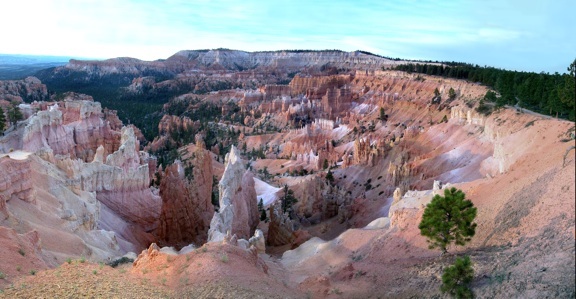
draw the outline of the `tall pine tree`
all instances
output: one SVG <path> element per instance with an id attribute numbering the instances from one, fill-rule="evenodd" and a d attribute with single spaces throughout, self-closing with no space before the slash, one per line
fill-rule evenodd
<path id="1" fill-rule="evenodd" d="M 4 111 L 1 106 L 0 109 L 0 132 L 3 136 L 6 126 L 6 119 L 4 113 Z"/>
<path id="2" fill-rule="evenodd" d="M 478 211 L 470 200 L 466 200 L 464 192 L 455 188 L 445 190 L 444 197 L 439 195 L 435 195 L 431 202 L 426 206 L 419 228 L 423 236 L 427 237 L 431 249 L 436 248 L 440 248 L 443 254 L 447 252 L 447 247 L 453 242 L 457 245 L 463 245 L 470 240 L 475 233 L 476 223 L 473 222 Z"/>

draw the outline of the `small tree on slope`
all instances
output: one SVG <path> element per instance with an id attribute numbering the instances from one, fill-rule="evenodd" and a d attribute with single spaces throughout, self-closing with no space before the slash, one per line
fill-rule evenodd
<path id="1" fill-rule="evenodd" d="M 5 125 L 6 119 L 4 114 L 4 110 L 0 107 L 0 134 L 3 134 L 5 129 Z"/>
<path id="2" fill-rule="evenodd" d="M 469 286 L 474 277 L 474 271 L 469 257 L 467 256 L 461 258 L 457 258 L 453 265 L 446 268 L 442 276 L 442 285 L 440 289 L 444 293 L 448 293 L 457 298 L 473 298 L 473 293 Z"/>
<path id="3" fill-rule="evenodd" d="M 466 200 L 464 192 L 455 188 L 445 190 L 445 196 L 435 195 L 431 202 L 426 207 L 419 228 L 423 236 L 427 237 L 431 249 L 439 247 L 444 255 L 447 251 L 447 247 L 453 242 L 457 245 L 463 245 L 470 240 L 475 233 L 476 223 L 473 223 L 477 213 L 477 209 L 475 208 L 470 200 Z"/>

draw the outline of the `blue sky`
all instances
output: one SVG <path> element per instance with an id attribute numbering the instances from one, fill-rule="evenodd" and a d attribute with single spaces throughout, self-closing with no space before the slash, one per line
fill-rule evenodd
<path id="1" fill-rule="evenodd" d="M 227 48 L 251 51 L 290 49 L 339 49 L 347 51 L 363 50 L 386 56 L 415 59 L 459 61 L 525 71 L 565 72 L 567 67 L 576 57 L 576 0 L 534 1 L 530 0 L 438 1 L 429 0 L 417 1 L 356 0 L 350 1 L 325 0 L 259 1 L 246 0 L 240 1 L 199 0 L 193 1 L 169 0 L 19 0 L 3 2 L 0 6 L 0 26 L 3 30 L 0 53 L 19 54 L 35 54 L 103 58 L 126 56 L 149 60 L 166 58 L 180 50 L 188 49 Z"/>

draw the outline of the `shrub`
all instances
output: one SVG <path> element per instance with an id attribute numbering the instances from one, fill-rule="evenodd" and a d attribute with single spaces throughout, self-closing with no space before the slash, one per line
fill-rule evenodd
<path id="1" fill-rule="evenodd" d="M 473 298 L 473 293 L 469 286 L 472 281 L 474 276 L 474 272 L 472 267 L 472 263 L 469 257 L 465 256 L 464 258 L 457 258 L 454 264 L 446 268 L 442 276 L 442 285 L 440 289 L 443 293 L 447 293 L 457 298 Z"/>
<path id="2" fill-rule="evenodd" d="M 493 111 L 493 106 L 486 104 L 484 100 L 480 100 L 479 105 L 475 110 L 479 113 L 485 116 L 486 116 L 490 115 Z"/>
<path id="3" fill-rule="evenodd" d="M 220 261 L 224 263 L 227 263 L 229 260 L 228 256 L 224 253 L 220 255 Z"/>
<path id="4" fill-rule="evenodd" d="M 108 263 L 108 265 L 114 268 L 121 264 L 130 263 L 134 262 L 134 260 L 130 258 L 126 257 L 122 257 L 122 258 L 117 259 Z"/>

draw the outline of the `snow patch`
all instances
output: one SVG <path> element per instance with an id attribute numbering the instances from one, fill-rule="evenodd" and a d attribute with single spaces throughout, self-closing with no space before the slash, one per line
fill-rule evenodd
<path id="1" fill-rule="evenodd" d="M 364 227 L 364 229 L 380 229 L 389 227 L 390 223 L 390 218 L 386 217 L 382 217 L 374 220 Z"/>
<path id="2" fill-rule="evenodd" d="M 255 189 L 257 194 L 257 198 L 258 202 L 262 199 L 264 206 L 265 207 L 266 207 L 275 202 L 278 198 L 276 194 L 278 191 L 282 189 L 283 188 L 278 188 L 271 185 L 257 178 L 254 178 L 255 184 Z"/>
<path id="3" fill-rule="evenodd" d="M 29 156 L 32 153 L 19 150 L 18 150 L 5 154 L 1 154 L 0 157 L 8 156 L 12 159 L 17 160 L 26 160 Z"/>

